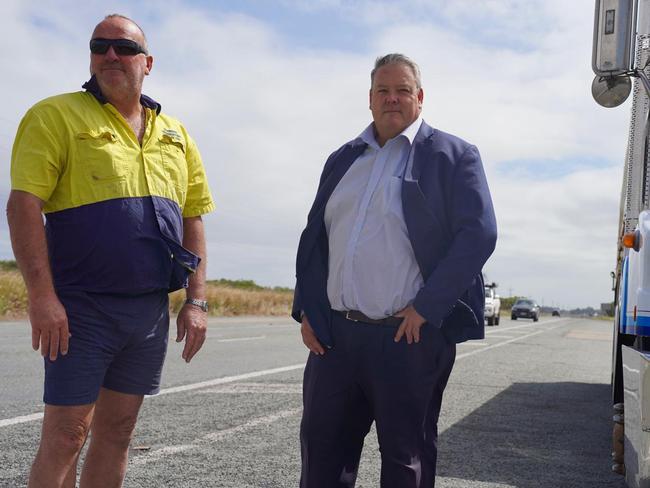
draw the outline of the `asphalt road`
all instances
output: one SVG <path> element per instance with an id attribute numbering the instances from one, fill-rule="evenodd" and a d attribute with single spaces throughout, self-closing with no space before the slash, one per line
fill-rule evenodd
<path id="1" fill-rule="evenodd" d="M 610 472 L 611 422 L 609 379 L 611 326 L 609 322 L 564 318 L 544 318 L 538 323 L 522 320 L 512 322 L 503 316 L 499 327 L 487 327 L 487 339 L 459 345 L 455 367 L 444 397 L 440 428 L 437 488 L 625 487 L 621 477 Z M 133 443 L 125 487 L 250 487 L 297 487 L 300 465 L 298 434 L 301 411 L 302 368 L 307 355 L 300 341 L 297 326 L 288 319 L 211 319 L 208 342 L 189 366 L 180 359 L 181 345 L 170 343 L 161 394 L 145 400 Z M 28 323 L 0 323 L 0 487 L 24 487 L 40 433 L 42 363 L 39 355 L 31 350 Z M 376 437 L 372 431 L 366 441 L 357 487 L 378 487 L 379 459 Z"/>

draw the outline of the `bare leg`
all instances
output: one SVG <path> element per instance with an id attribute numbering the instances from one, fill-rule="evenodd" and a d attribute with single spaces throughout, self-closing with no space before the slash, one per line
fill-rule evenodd
<path id="1" fill-rule="evenodd" d="M 63 485 L 62 484 L 63 488 L 76 488 L 77 475 L 77 471 L 79 456 L 78 454 L 68 472 L 66 475 Z"/>
<path id="2" fill-rule="evenodd" d="M 74 488 L 76 479 L 76 463 L 80 452 L 85 442 L 93 415 L 94 404 L 78 406 L 65 406 L 45 405 L 41 439 L 38 451 L 31 470 L 28 488 Z"/>
<path id="3" fill-rule="evenodd" d="M 76 488 L 77 470 L 79 455 L 78 455 L 73 464 L 70 468 L 65 478 L 64 482 L 62 486 L 65 488 Z"/>
<path id="4" fill-rule="evenodd" d="M 128 460 L 128 450 L 137 418 L 138 413 L 143 400 L 143 396 L 126 394 L 102 388 L 96 403 L 95 414 L 92 422 L 90 443 L 81 476 L 80 488 L 121 488 L 126 471 Z"/>

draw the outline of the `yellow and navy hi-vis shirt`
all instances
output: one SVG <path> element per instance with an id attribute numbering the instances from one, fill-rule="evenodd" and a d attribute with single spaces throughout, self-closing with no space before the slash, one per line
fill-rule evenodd
<path id="1" fill-rule="evenodd" d="M 212 211 L 214 207 L 198 148 L 178 120 L 160 113 L 160 105 L 143 95 L 140 100 L 146 111 L 146 128 L 141 146 L 126 119 L 102 96 L 95 78 L 83 85 L 88 91 L 60 95 L 43 100 L 32 107 L 21 121 L 13 147 L 11 166 L 11 189 L 29 192 L 44 201 L 48 250 L 55 287 L 60 290 L 75 289 L 99 293 L 138 294 L 161 290 L 174 290 L 186 285 L 188 275 L 196 269 L 200 258 L 182 247 L 183 218 L 199 216 Z"/>

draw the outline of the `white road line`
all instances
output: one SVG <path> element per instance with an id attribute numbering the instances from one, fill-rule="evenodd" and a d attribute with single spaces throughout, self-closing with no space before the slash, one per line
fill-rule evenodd
<path id="1" fill-rule="evenodd" d="M 168 446 L 133 457 L 129 462 L 133 465 L 141 465 L 158 460 L 166 456 L 193 449 L 200 448 L 200 443 L 207 443 L 216 442 L 233 435 L 238 434 L 257 426 L 270 424 L 282 419 L 293 416 L 302 412 L 302 408 L 294 408 L 281 411 L 262 417 L 251 420 L 243 424 L 209 433 L 199 438 L 194 440 L 194 443 L 174 446 Z"/>
<path id="2" fill-rule="evenodd" d="M 290 371 L 304 368 L 304 363 L 265 370 L 258 371 L 232 376 L 219 378 L 211 380 L 174 387 L 161 390 L 157 396 L 167 394 L 193 390 L 243 380 L 278 373 Z"/>
<path id="3" fill-rule="evenodd" d="M 207 434 L 200 439 L 211 442 L 216 442 L 228 436 L 239 433 L 256 426 L 269 424 L 274 422 L 297 414 L 302 412 L 302 408 L 291 409 L 285 410 L 259 418 L 255 419 L 240 425 L 223 430 Z"/>
<path id="4" fill-rule="evenodd" d="M 522 331 L 519 329 L 529 329 L 533 328 L 537 329 L 540 325 L 555 324 L 559 322 L 568 322 L 570 319 L 564 318 L 562 319 L 551 319 L 536 323 L 532 322 L 523 323 L 523 324 L 506 327 L 502 327 L 498 329 L 494 328 L 490 328 L 486 330 L 486 335 L 497 334 L 503 332 L 509 333 L 514 332 L 520 333 L 526 331 Z"/>
<path id="5" fill-rule="evenodd" d="M 291 371 L 304 368 L 304 363 L 258 371 L 231 376 L 219 378 L 207 381 L 167 388 L 160 391 L 157 396 L 174 393 L 193 390 L 253 378 L 279 373 Z M 0 420 L 0 428 L 19 424 L 42 419 L 44 414 L 42 412 L 23 416 Z"/>
<path id="6" fill-rule="evenodd" d="M 502 335 L 503 331 L 507 333 L 526 334 L 530 332 L 530 325 L 526 324 L 527 325 L 522 325 L 510 327 L 506 327 L 499 330 L 492 329 L 485 332 L 490 335 L 489 339 L 495 338 L 499 338 L 519 340 L 529 336 L 522 336 Z M 490 345 L 486 337 L 485 339 L 468 341 L 458 344 L 458 346 L 482 347 L 486 347 Z M 537 327 L 533 330 L 537 331 L 552 330 L 549 328 L 541 329 Z M 518 330 L 525 328 L 529 330 Z M 557 323 L 556 319 L 553 323 Z M 460 358 L 460 354 L 457 358 Z M 498 345 L 503 343 L 499 343 Z"/>
<path id="7" fill-rule="evenodd" d="M 237 331 L 255 329 L 274 329 L 283 329 L 294 328 L 298 333 L 299 331 L 300 324 L 297 323 L 291 324 L 292 323 L 282 324 L 259 323 L 261 324 L 243 325 L 234 325 L 230 324 L 224 325 L 220 324 L 210 325 L 209 323 L 208 330 L 208 335 L 213 331 L 221 332 L 222 331 Z"/>
<path id="8" fill-rule="evenodd" d="M 502 332 L 511 333 L 524 333 L 527 331 L 525 330 L 520 330 L 525 326 L 514 326 L 516 327 L 501 328 L 497 330 L 491 329 L 486 331 L 485 335 L 487 336 L 495 334 L 504 333 Z M 530 329 L 530 326 L 527 326 L 528 329 Z"/>
<path id="9" fill-rule="evenodd" d="M 166 446 L 155 450 L 140 454 L 129 459 L 129 463 L 132 465 L 142 465 L 162 458 L 168 455 L 172 455 L 189 450 L 198 446 L 191 444 L 184 444 L 186 445 Z"/>
<path id="10" fill-rule="evenodd" d="M 264 339 L 267 337 L 263 335 L 261 336 L 242 337 L 238 338 L 218 339 L 217 342 L 224 343 L 243 341 L 250 341 L 255 340 Z"/>
<path id="11" fill-rule="evenodd" d="M 208 339 L 211 339 L 213 333 L 248 330 L 253 329 L 262 329 L 266 331 L 270 330 L 273 331 L 281 329 L 295 329 L 298 334 L 299 332 L 300 323 L 294 322 L 292 323 L 263 323 L 247 325 L 219 324 L 208 324 Z M 17 335 L 13 332 L 9 332 L 8 335 L 4 335 L 0 334 L 0 342 L 5 344 L 9 341 L 23 342 L 31 339 L 31 334 L 27 329 L 25 332 Z M 23 325 L 22 323 L 0 322 L 0 331 L 4 325 Z"/>
<path id="12" fill-rule="evenodd" d="M 469 341 L 458 344 L 458 346 L 464 346 L 483 347 L 488 345 L 490 344 L 486 341 L 482 340 L 472 340 L 474 341 Z"/>
<path id="13" fill-rule="evenodd" d="M 0 420 L 0 428 L 3 427 L 42 419 L 44 414 L 42 413 L 37 413 L 6 419 Z"/>
<path id="14" fill-rule="evenodd" d="M 258 418 L 237 426 L 207 434 L 198 439 L 195 439 L 192 444 L 177 446 L 168 446 L 149 453 L 143 454 L 133 459 L 132 463 L 139 465 L 159 460 L 162 457 L 186 450 L 201 447 L 197 444 L 204 442 L 216 442 L 232 435 L 241 433 L 255 426 L 269 424 L 274 422 L 297 414 L 301 412 L 303 408 L 297 408 L 277 412 L 264 417 Z M 484 351 L 543 333 L 561 327 L 562 323 L 552 327 L 540 329 L 527 335 L 518 337 L 474 351 L 459 355 L 456 359 L 461 359 Z"/>
<path id="15" fill-rule="evenodd" d="M 456 356 L 456 360 L 462 359 L 466 357 L 492 349 L 506 345 L 511 343 L 517 341 L 531 337 L 549 331 L 556 329 L 560 327 L 565 324 L 559 324 L 554 327 L 544 328 L 523 336 L 518 337 L 502 342 L 488 346 L 484 348 L 461 354 Z"/>
<path id="16" fill-rule="evenodd" d="M 304 368 L 304 363 L 270 369 L 257 371 L 195 383 L 173 387 L 161 390 L 157 396 L 173 393 L 176 393 L 209 387 L 273 374 L 291 371 Z M 539 329 L 535 332 L 492 345 L 486 346 L 480 349 L 458 355 L 456 360 L 498 347 L 548 331 L 555 329 L 563 325 L 569 319 L 558 319 L 553 321 L 545 321 L 544 323 L 560 323 L 554 327 Z M 43 412 L 5 419 L 0 419 L 0 428 L 43 419 Z M 487 334 L 516 329 L 523 327 L 531 327 L 528 324 L 518 326 L 502 328 L 500 331 L 492 330 L 487 331 Z"/>
<path id="17" fill-rule="evenodd" d="M 210 388 L 202 389 L 199 393 L 206 394 L 240 394 L 244 393 L 265 394 L 300 394 L 302 391 L 302 383 L 286 383 L 250 382 L 241 382 L 215 386 Z"/>

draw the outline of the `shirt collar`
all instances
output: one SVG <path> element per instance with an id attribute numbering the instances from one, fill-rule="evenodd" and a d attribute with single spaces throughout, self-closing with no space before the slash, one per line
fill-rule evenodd
<path id="1" fill-rule="evenodd" d="M 393 139 L 403 136 L 408 140 L 409 144 L 412 144 L 418 132 L 423 121 L 421 114 L 415 121 L 396 136 Z M 364 130 L 359 137 L 363 142 L 376 149 L 379 149 L 379 145 L 376 141 L 374 130 L 374 123 L 370 123 Z"/>
<path id="2" fill-rule="evenodd" d="M 86 90 L 86 91 L 94 96 L 99 102 L 103 104 L 108 103 L 108 101 L 102 93 L 98 83 L 94 74 L 90 79 L 81 86 Z M 161 110 L 161 105 L 157 102 L 151 98 L 141 93 L 140 99 L 140 103 L 145 107 L 156 111 L 156 114 L 159 114 Z"/>

